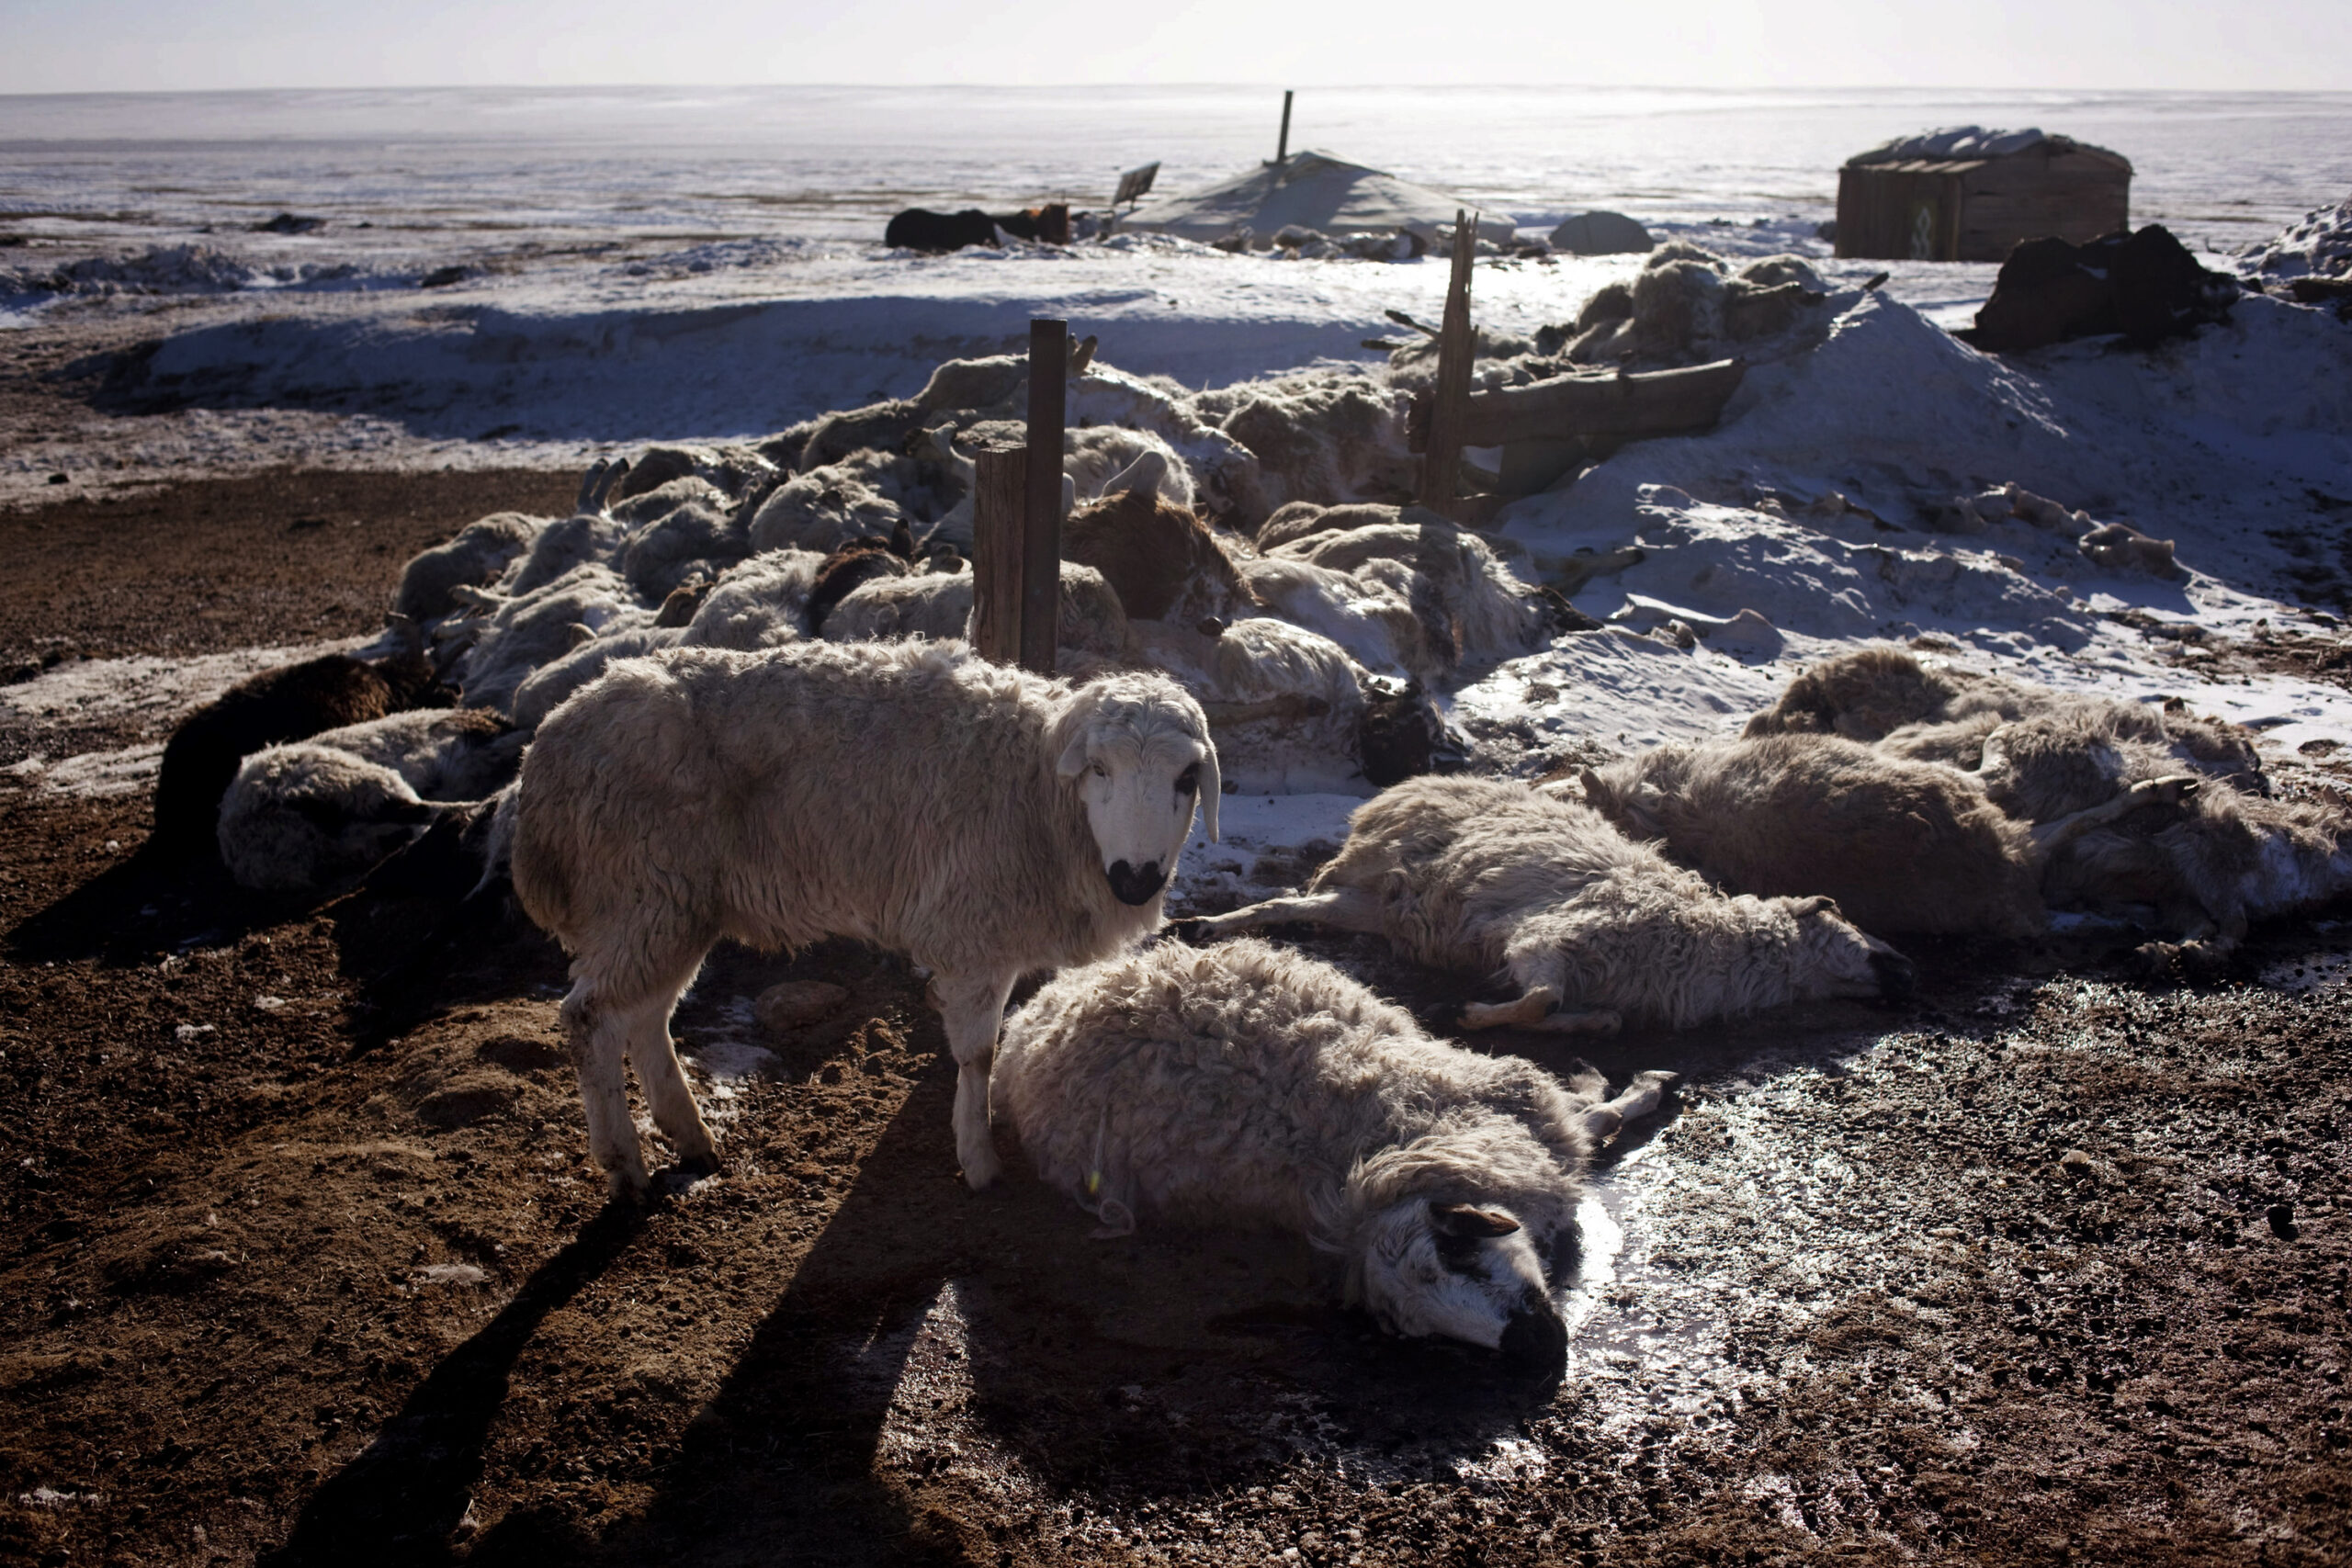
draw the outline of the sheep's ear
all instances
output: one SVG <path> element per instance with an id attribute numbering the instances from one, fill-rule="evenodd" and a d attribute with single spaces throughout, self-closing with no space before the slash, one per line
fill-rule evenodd
<path id="1" fill-rule="evenodd" d="M 1205 837 L 1211 842 L 1219 842 L 1219 806 L 1222 791 L 1221 774 L 1216 752 L 1212 742 L 1200 763 L 1201 808 Z"/>
<path id="2" fill-rule="evenodd" d="M 1461 1237 L 1501 1236 L 1521 1230 L 1520 1222 L 1507 1213 L 1479 1209 L 1469 1204 L 1456 1203 L 1443 1204 L 1432 1203 L 1430 1208 L 1432 1225 L 1441 1235 Z"/>
<path id="3" fill-rule="evenodd" d="M 1076 778 L 1084 771 L 1089 762 L 1088 746 L 1083 735 L 1072 739 L 1065 749 L 1057 764 L 1057 776 L 1065 780 Z"/>
<path id="4" fill-rule="evenodd" d="M 1834 898 L 1825 896 L 1811 896 L 1793 900 L 1791 913 L 1800 918 L 1825 912 L 1832 916 L 1838 916 L 1840 912 Z"/>
<path id="5" fill-rule="evenodd" d="M 1598 809 L 1608 797 L 1608 791 L 1597 772 L 1590 767 L 1579 769 L 1579 779 L 1584 794 L 1585 802 Z"/>

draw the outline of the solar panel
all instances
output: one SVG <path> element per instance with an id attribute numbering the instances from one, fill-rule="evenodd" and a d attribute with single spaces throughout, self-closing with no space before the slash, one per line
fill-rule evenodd
<path id="1" fill-rule="evenodd" d="M 1139 201 L 1152 187 L 1160 165 L 1159 162 L 1154 162 L 1123 173 L 1120 177 L 1113 206 L 1117 206 Z"/>

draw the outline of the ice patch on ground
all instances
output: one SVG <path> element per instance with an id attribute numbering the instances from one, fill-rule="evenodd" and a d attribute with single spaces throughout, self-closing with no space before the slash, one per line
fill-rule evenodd
<path id="1" fill-rule="evenodd" d="M 1363 800 L 1351 795 L 1309 794 L 1272 796 L 1235 793 L 1220 799 L 1220 842 L 1208 842 L 1204 823 L 1196 817 L 1193 834 L 1183 849 L 1166 904 L 1171 917 L 1219 912 L 1298 886 L 1303 880 L 1296 863 L 1301 851 L 1326 844 L 1334 852 L 1346 837 L 1348 818 Z"/>
<path id="2" fill-rule="evenodd" d="M 79 753 L 52 761 L 38 753 L 21 760 L 6 770 L 12 778 L 49 794 L 87 799 L 106 798 L 136 793 L 152 787 L 159 768 L 164 745 L 156 743 L 122 749 Z"/>

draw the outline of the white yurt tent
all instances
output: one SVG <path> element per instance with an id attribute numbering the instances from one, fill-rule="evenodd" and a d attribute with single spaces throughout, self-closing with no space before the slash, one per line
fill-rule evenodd
<path id="1" fill-rule="evenodd" d="M 1452 231 L 1457 209 L 1471 207 L 1453 196 L 1315 151 L 1304 151 L 1204 190 L 1148 207 L 1122 221 L 1121 228 L 1161 231 L 1208 243 L 1247 227 L 1261 247 L 1284 226 L 1299 225 L 1335 238 L 1408 230 L 1431 241 Z M 1478 222 L 1480 238 L 1508 243 L 1514 229 L 1508 217 L 1483 215 Z"/>

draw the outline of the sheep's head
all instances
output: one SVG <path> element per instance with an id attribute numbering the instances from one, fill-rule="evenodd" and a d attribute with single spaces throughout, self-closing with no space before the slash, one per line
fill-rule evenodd
<path id="1" fill-rule="evenodd" d="M 1131 906 L 1148 905 L 1163 892 L 1191 830 L 1195 806 L 1201 804 L 1208 838 L 1216 839 L 1220 775 L 1205 717 L 1191 697 L 1162 677 L 1115 676 L 1091 683 L 1072 696 L 1057 728 L 1058 776 L 1075 786 L 1100 852 L 1104 874 L 1118 899 Z"/>
<path id="2" fill-rule="evenodd" d="M 1847 921 L 1833 898 L 1811 895 L 1770 900 L 1796 921 L 1797 943 L 1792 957 L 1796 988 L 1803 997 L 1904 997 L 1914 987 L 1914 965 L 1897 951 Z"/>
<path id="3" fill-rule="evenodd" d="M 1542 1256 L 1520 1219 L 1499 1206 L 1439 1201 L 1414 1196 L 1375 1213 L 1359 1233 L 1361 1254 L 1351 1261 L 1359 1276 L 1363 1304 L 1385 1330 L 1405 1337 L 1440 1336 L 1497 1349 L 1513 1359 L 1555 1366 L 1565 1358 L 1566 1332 L 1549 1295 Z"/>

